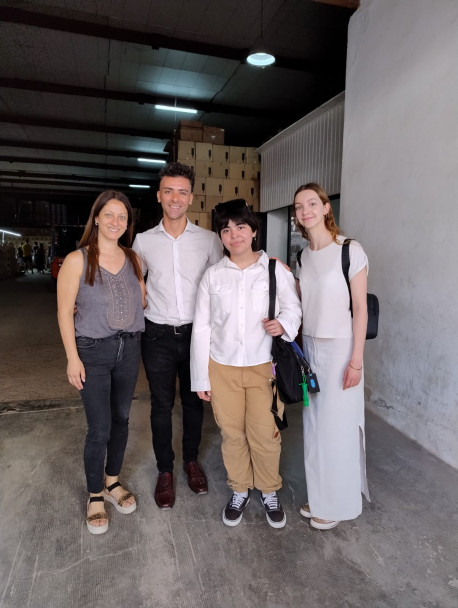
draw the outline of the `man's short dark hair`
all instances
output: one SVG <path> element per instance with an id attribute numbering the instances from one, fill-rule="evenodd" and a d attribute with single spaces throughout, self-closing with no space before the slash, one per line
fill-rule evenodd
<path id="1" fill-rule="evenodd" d="M 194 169 L 193 168 L 178 162 L 170 162 L 161 169 L 159 173 L 159 185 L 163 177 L 182 177 L 188 179 L 190 183 L 191 187 L 191 192 L 193 191 L 195 179 Z"/>

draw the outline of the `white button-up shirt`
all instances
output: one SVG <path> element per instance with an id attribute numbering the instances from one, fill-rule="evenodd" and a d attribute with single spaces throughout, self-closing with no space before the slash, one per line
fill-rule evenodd
<path id="1" fill-rule="evenodd" d="M 258 261 L 245 269 L 240 268 L 226 257 L 205 272 L 198 290 L 191 345 L 191 390 L 196 391 L 211 390 L 208 374 L 209 357 L 220 364 L 239 367 L 259 365 L 270 361 L 272 338 L 264 329 L 262 321 L 268 317 L 269 299 L 269 259 L 266 253 L 261 252 Z M 276 279 L 277 283 L 275 317 L 284 328 L 283 338 L 291 342 L 296 337 L 301 321 L 301 305 L 296 292 L 294 276 L 278 261 L 276 267 Z"/>
<path id="2" fill-rule="evenodd" d="M 193 322 L 197 290 L 202 276 L 206 269 L 222 258 L 222 243 L 216 234 L 193 224 L 188 221 L 184 232 L 176 238 L 167 233 L 161 220 L 159 225 L 143 233 L 137 235 L 133 244 L 133 250 L 139 255 L 142 265 L 143 274 L 148 273 L 146 285 L 147 297 L 146 318 L 155 323 L 177 326 Z"/>

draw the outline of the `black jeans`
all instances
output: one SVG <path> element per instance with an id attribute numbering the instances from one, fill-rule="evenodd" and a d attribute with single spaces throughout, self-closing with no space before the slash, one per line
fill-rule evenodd
<path id="1" fill-rule="evenodd" d="M 151 423 L 153 447 L 159 472 L 173 472 L 174 454 L 172 447 L 172 414 L 176 390 L 176 379 L 178 373 L 183 414 L 183 431 L 182 446 L 184 462 L 196 460 L 200 443 L 203 418 L 203 405 L 196 392 L 191 392 L 190 371 L 190 345 L 192 324 L 176 328 L 166 325 L 159 325 L 146 320 L 145 332 L 142 338 L 142 357 L 151 393 Z"/>
<path id="2" fill-rule="evenodd" d="M 133 333 L 120 332 L 116 335 L 108 338 L 96 339 L 85 337 L 75 338 L 79 356 L 85 367 L 86 377 L 83 388 L 80 392 L 86 413 L 88 428 L 84 450 L 84 461 L 88 493 L 100 493 L 104 486 L 104 467 L 106 454 L 105 473 L 110 476 L 118 476 L 122 466 L 128 435 L 129 413 L 138 375 L 141 347 L 141 332 Z"/>

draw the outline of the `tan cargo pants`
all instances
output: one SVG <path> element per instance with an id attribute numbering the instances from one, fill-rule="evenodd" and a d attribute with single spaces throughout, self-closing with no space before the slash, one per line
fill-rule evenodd
<path id="1" fill-rule="evenodd" d="M 279 474 L 279 464 L 281 448 L 281 437 L 276 426 L 271 410 L 272 400 L 272 390 L 269 380 L 272 376 L 271 362 L 254 366 L 240 367 L 222 365 L 210 359 L 209 366 L 209 373 L 211 388 L 211 400 L 214 416 L 222 435 L 222 455 L 228 478 L 228 484 L 233 491 L 242 492 L 255 487 L 265 493 L 275 491 L 281 488 L 282 480 Z M 280 400 L 278 404 L 279 414 L 282 417 L 284 405 Z"/>

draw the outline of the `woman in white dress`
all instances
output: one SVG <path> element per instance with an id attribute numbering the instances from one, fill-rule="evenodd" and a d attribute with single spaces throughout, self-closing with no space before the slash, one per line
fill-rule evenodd
<path id="1" fill-rule="evenodd" d="M 364 395 L 363 355 L 367 324 L 367 283 L 368 259 L 360 244 L 355 241 L 350 242 L 350 268 L 349 273 L 353 318 L 350 311 L 350 298 L 341 263 L 343 237 L 336 225 L 328 196 L 318 184 L 309 183 L 298 188 L 294 197 L 296 225 L 310 245 L 302 251 L 297 270 L 297 277 L 303 312 L 303 347 L 319 382 L 321 392 L 310 395 L 308 408 L 304 408 L 304 454 L 308 501 L 300 510 L 301 515 L 310 519 L 312 527 L 322 530 L 333 528 L 341 521 L 354 519 L 362 513 L 362 492 L 369 501 L 365 467 Z"/>

